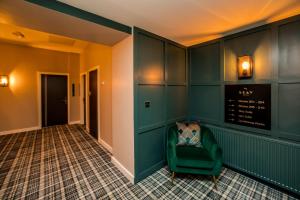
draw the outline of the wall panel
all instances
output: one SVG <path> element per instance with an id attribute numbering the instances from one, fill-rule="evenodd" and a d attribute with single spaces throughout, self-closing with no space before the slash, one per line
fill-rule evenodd
<path id="1" fill-rule="evenodd" d="M 141 34 L 137 37 L 139 37 L 139 47 L 138 45 L 139 51 L 138 61 L 139 65 L 139 82 L 142 83 L 163 83 L 164 81 L 164 45 L 163 41 L 160 40 L 143 34 Z"/>
<path id="2" fill-rule="evenodd" d="M 207 86 L 204 85 L 200 86 L 191 86 L 191 94 L 189 98 L 190 104 L 190 114 L 192 118 L 198 118 L 205 121 L 216 122 L 220 121 L 220 103 L 221 99 L 220 90 L 220 86 Z"/>
<path id="3" fill-rule="evenodd" d="M 187 78 L 186 55 L 186 49 L 178 44 L 138 28 L 134 28 L 134 63 L 135 71 L 134 73 L 135 81 L 134 85 L 135 89 L 134 95 L 135 101 L 134 107 L 135 117 L 135 180 L 136 182 L 141 180 L 165 165 L 165 145 L 166 131 L 169 125 L 180 119 L 185 118 L 187 114 Z"/>
<path id="4" fill-rule="evenodd" d="M 220 45 L 217 41 L 217 43 L 210 44 L 203 46 L 198 46 L 190 48 L 189 53 L 190 51 L 190 74 L 191 74 L 190 78 L 191 84 L 195 84 L 209 82 L 215 82 L 220 80 L 220 60 L 218 59 L 220 55 Z"/>
<path id="5" fill-rule="evenodd" d="M 186 99 L 187 87 L 185 86 L 168 86 L 167 93 L 167 120 L 169 121 L 173 121 L 185 117 L 187 114 L 187 97 Z"/>
<path id="6" fill-rule="evenodd" d="M 272 75 L 271 50 L 271 33 L 270 28 L 266 30 L 261 30 L 257 32 L 232 38 L 232 39 L 225 40 L 224 44 L 225 48 L 224 47 L 225 55 L 225 67 L 224 65 L 225 73 L 225 81 L 235 81 L 238 79 L 237 74 L 237 59 L 239 56 L 250 55 L 253 57 L 254 63 L 254 71 L 253 73 L 254 79 L 272 79 Z"/>
<path id="7" fill-rule="evenodd" d="M 186 64 L 185 49 L 172 44 L 168 44 L 167 47 L 166 51 L 167 53 L 167 72 L 166 70 L 167 82 L 169 84 L 185 84 L 186 82 Z"/>
<path id="8" fill-rule="evenodd" d="M 165 99 L 164 96 L 164 87 L 159 85 L 139 85 L 139 107 L 138 105 L 139 115 L 138 123 L 140 129 L 147 127 L 155 126 L 155 125 L 163 123 L 165 119 L 164 112 Z M 149 108 L 147 105 L 149 101 Z"/>
<path id="9" fill-rule="evenodd" d="M 278 97 L 279 95 L 278 112 L 278 117 L 279 129 L 282 131 L 295 135 L 298 139 L 300 142 L 300 84 L 280 84 L 279 87 L 279 92 Z"/>
<path id="10" fill-rule="evenodd" d="M 279 46 L 279 78 L 282 79 L 294 80 L 295 79 L 300 79 L 299 61 L 300 49 L 300 20 L 296 20 L 298 21 L 293 21 L 279 26 L 278 40 Z"/>
<path id="11" fill-rule="evenodd" d="M 300 15 L 274 23 L 224 37 L 218 40 L 220 44 L 220 56 L 208 46 L 217 42 L 213 41 L 188 48 L 190 55 L 189 66 L 191 71 L 189 79 L 190 94 L 189 95 L 189 118 L 198 119 L 210 126 L 214 133 L 223 150 L 225 164 L 241 170 L 245 172 L 300 194 L 300 158 L 299 160 L 300 151 L 300 61 L 299 57 L 300 53 Z M 246 84 L 252 84 L 258 83 L 265 84 L 271 84 L 271 117 L 272 127 L 270 131 L 224 123 L 224 88 L 225 84 Z M 253 56 L 254 62 L 254 74 L 252 78 L 247 80 L 238 80 L 237 75 L 237 56 L 249 55 Z M 220 60 L 220 64 L 219 68 L 214 68 L 212 64 L 207 64 L 207 60 L 203 59 L 204 55 L 211 59 Z M 209 78 L 205 83 L 199 82 L 207 72 Z M 211 72 L 207 68 L 217 71 L 212 78 Z M 216 74 L 220 72 L 221 76 L 218 80 Z M 221 79 L 223 74 L 225 79 Z"/>
<path id="12" fill-rule="evenodd" d="M 141 133 L 139 134 L 137 146 L 135 150 L 136 152 L 137 150 L 137 160 L 139 163 L 137 170 L 138 171 L 140 175 L 144 177 L 147 173 L 148 171 L 152 171 L 152 168 L 157 165 L 163 164 L 165 153 L 165 147 L 164 143 L 165 139 L 165 128 L 163 127 L 161 128 L 160 128 Z"/>

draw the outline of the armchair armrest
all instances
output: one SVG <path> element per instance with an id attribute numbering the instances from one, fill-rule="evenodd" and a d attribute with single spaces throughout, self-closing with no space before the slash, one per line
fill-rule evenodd
<path id="1" fill-rule="evenodd" d="M 209 152 L 210 156 L 213 160 L 220 159 L 222 156 L 222 151 L 218 146 L 216 141 L 212 133 L 209 129 L 205 127 L 201 127 L 202 130 L 201 131 L 202 143 L 205 149 Z"/>
<path id="2" fill-rule="evenodd" d="M 210 150 L 207 149 L 209 153 L 211 158 L 214 160 L 218 160 L 222 158 L 222 152 L 221 148 L 219 148 L 217 144 L 213 144 L 213 145 Z"/>
<path id="3" fill-rule="evenodd" d="M 167 159 L 170 170 L 173 171 L 176 167 L 176 159 L 177 161 L 176 155 L 176 151 L 177 137 L 177 127 L 174 126 L 169 129 L 167 137 Z"/>

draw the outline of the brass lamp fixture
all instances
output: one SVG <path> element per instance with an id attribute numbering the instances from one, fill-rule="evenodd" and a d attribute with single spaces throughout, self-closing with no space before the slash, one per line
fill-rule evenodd
<path id="1" fill-rule="evenodd" d="M 253 72 L 253 64 L 251 56 L 247 56 L 249 55 L 245 56 L 238 57 L 238 63 L 237 61 L 238 67 L 238 78 L 241 79 L 247 79 L 252 78 Z"/>
<path id="2" fill-rule="evenodd" d="M 6 75 L 0 75 L 0 87 L 8 87 L 9 81 L 8 76 Z"/>

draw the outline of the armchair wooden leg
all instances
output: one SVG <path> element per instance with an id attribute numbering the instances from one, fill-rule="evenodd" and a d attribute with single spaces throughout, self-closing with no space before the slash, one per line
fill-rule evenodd
<path id="1" fill-rule="evenodd" d="M 215 176 L 212 176 L 214 184 L 214 188 L 217 190 L 218 190 L 217 185 L 217 180 Z"/>
<path id="2" fill-rule="evenodd" d="M 172 172 L 172 178 L 171 176 L 172 184 L 174 184 L 175 172 Z"/>

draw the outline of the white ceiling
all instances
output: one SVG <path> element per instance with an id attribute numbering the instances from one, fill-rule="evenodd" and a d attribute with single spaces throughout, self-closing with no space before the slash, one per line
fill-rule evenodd
<path id="1" fill-rule="evenodd" d="M 295 15 L 300 13 L 300 0 L 59 0 L 62 2 L 84 10 L 116 21 L 127 25 L 139 27 L 155 33 L 188 46 L 194 44 L 223 36 L 232 33 Z"/>
<path id="2" fill-rule="evenodd" d="M 5 24 L 10 24 L 31 29 L 49 33 L 56 34 L 78 39 L 102 44 L 111 46 L 122 40 L 128 36 L 128 34 L 123 32 L 112 29 L 108 27 L 97 24 L 84 20 L 65 14 L 30 3 L 23 0 L 0 0 L 0 23 Z"/>
<path id="3" fill-rule="evenodd" d="M 71 38 L 65 37 L 58 35 L 42 32 L 13 25 L 0 23 L 0 42 L 9 43 L 32 47 L 65 52 L 81 53 L 85 49 L 89 42 Z M 13 33 L 19 32 L 25 36 L 23 37 L 19 37 Z"/>

